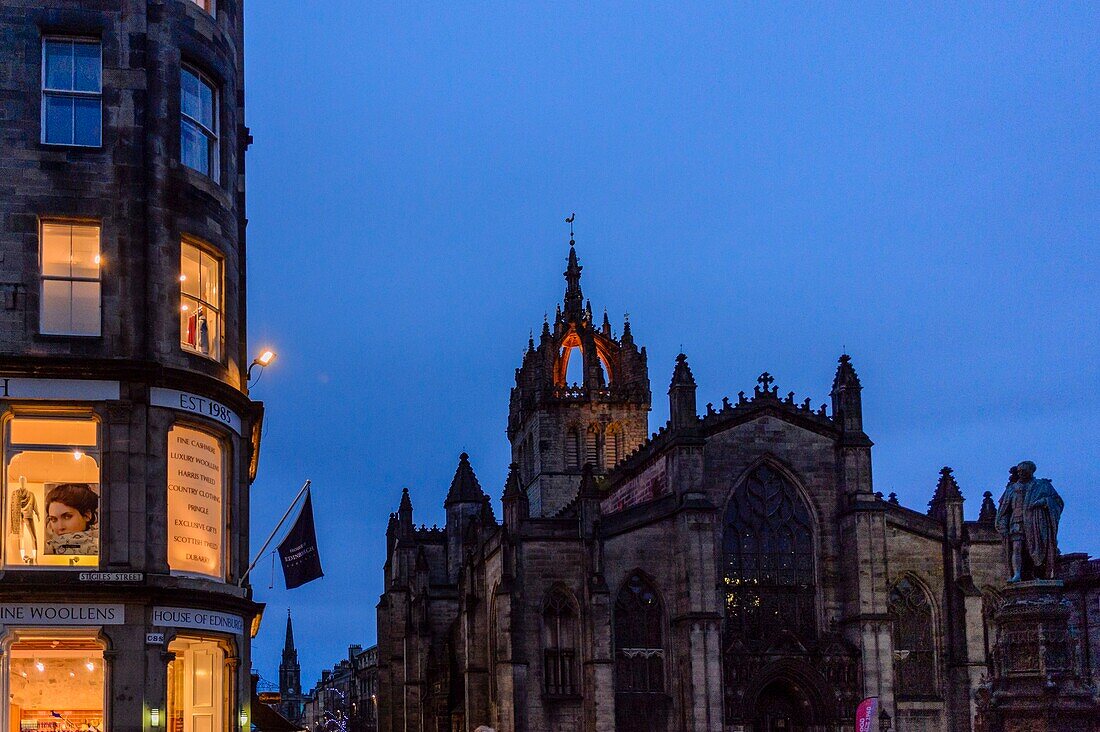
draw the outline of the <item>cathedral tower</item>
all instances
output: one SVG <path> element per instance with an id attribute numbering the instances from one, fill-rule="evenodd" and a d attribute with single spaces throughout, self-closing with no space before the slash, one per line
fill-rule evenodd
<path id="1" fill-rule="evenodd" d="M 301 675 L 297 652 L 294 639 L 291 615 L 288 608 L 284 648 L 282 652 L 282 661 L 279 668 L 279 688 L 281 700 L 280 712 L 285 718 L 294 722 L 299 722 L 302 718 L 302 708 Z"/>
<path id="2" fill-rule="evenodd" d="M 596 475 L 602 475 L 643 442 L 647 434 L 651 397 L 645 348 L 635 346 L 628 319 L 619 338 L 614 335 L 605 311 L 601 325 L 594 324 L 591 303 L 584 299 L 580 284 L 581 268 L 572 238 L 565 272 L 566 288 L 563 306 L 559 306 L 552 326 L 545 320 L 538 345 L 531 338 L 511 393 L 508 433 L 521 484 L 529 496 L 531 516 L 553 516 L 577 495 L 583 465 L 591 464 Z"/>

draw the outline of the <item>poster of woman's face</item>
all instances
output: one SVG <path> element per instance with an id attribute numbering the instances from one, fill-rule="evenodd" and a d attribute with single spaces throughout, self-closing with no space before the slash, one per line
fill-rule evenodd
<path id="1" fill-rule="evenodd" d="M 45 492 L 45 510 L 46 538 L 44 554 L 49 555 L 96 556 L 99 551 L 99 497 L 97 486 L 85 483 L 63 483 L 54 485 L 47 484 Z"/>

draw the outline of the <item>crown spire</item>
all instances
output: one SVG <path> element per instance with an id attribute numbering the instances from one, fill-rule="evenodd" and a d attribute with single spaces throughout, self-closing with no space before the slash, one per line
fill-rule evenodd
<path id="1" fill-rule="evenodd" d="M 584 312 L 584 300 L 580 285 L 581 272 L 583 268 L 579 263 L 575 247 L 575 241 L 573 229 L 573 224 L 575 217 L 575 213 L 565 220 L 570 226 L 570 247 L 566 270 L 564 274 L 567 284 L 565 296 L 565 313 L 570 320 L 579 320 Z"/>

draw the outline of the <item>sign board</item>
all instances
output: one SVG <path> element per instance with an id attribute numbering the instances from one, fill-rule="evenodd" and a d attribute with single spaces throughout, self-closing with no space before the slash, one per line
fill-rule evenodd
<path id="1" fill-rule="evenodd" d="M 163 645 L 165 641 L 165 633 L 161 632 L 146 633 L 146 644 L 151 645 Z"/>
<path id="2" fill-rule="evenodd" d="M 260 702 L 266 704 L 278 704 L 282 702 L 282 697 L 280 692 L 259 692 L 257 696 Z"/>
<path id="3" fill-rule="evenodd" d="M 237 414 L 224 405 L 214 400 L 191 393 L 156 387 L 152 387 L 150 391 L 150 402 L 152 406 L 164 407 L 194 414 L 217 421 L 227 426 L 237 434 L 242 435 L 241 419 Z"/>
<path id="4" fill-rule="evenodd" d="M 863 700 L 858 707 L 856 714 L 855 732 L 876 732 L 877 719 L 878 715 L 878 697 L 870 697 Z"/>
<path id="5" fill-rule="evenodd" d="M 124 623 L 124 606 L 119 604 L 61 603 L 2 603 L 0 607 L 0 623 L 7 625 L 77 626 L 98 625 L 119 625 Z"/>
<path id="6" fill-rule="evenodd" d="M 168 553 L 170 568 L 174 571 L 193 573 L 221 578 L 223 573 L 223 538 L 225 523 L 223 500 L 224 488 L 222 446 L 220 441 L 213 435 L 176 424 L 168 433 Z"/>
<path id="7" fill-rule="evenodd" d="M 244 621 L 240 616 L 214 611 L 175 607 L 162 607 L 158 606 L 153 608 L 152 624 L 158 626 L 178 627 L 238 634 L 244 634 Z"/>
<path id="8" fill-rule="evenodd" d="M 78 577 L 81 582 L 142 582 L 144 579 L 144 574 L 139 572 L 80 572 Z"/>
<path id="9" fill-rule="evenodd" d="M 78 401 L 116 401 L 120 399 L 120 385 L 118 381 L 63 379 L 43 379 L 0 376 L 0 399 Z"/>

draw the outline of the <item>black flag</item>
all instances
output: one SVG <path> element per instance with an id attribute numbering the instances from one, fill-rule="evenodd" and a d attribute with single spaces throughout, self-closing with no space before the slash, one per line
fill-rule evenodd
<path id="1" fill-rule="evenodd" d="M 308 489 L 302 509 L 294 525 L 278 546 L 279 553 L 287 589 L 293 589 L 323 576 L 317 544 L 311 495 Z"/>

